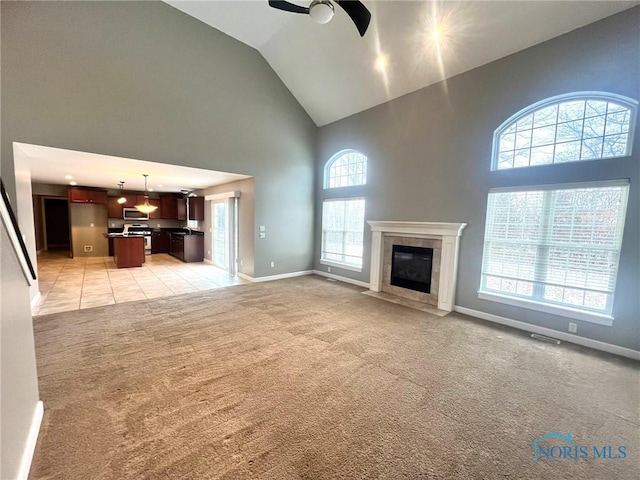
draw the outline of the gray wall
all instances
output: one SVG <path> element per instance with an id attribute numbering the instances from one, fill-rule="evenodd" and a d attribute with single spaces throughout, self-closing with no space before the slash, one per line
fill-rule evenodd
<path id="1" fill-rule="evenodd" d="M 315 268 L 326 272 L 326 266 L 319 264 L 322 200 L 330 195 L 342 196 L 356 191 L 326 192 L 322 190 L 322 173 L 325 162 L 336 152 L 348 148 L 359 150 L 368 156 L 368 185 L 360 189 L 367 197 L 366 220 L 467 222 L 468 226 L 462 234 L 456 305 L 567 332 L 568 319 L 478 299 L 487 195 L 489 188 L 512 185 L 527 185 L 625 178 L 632 179 L 614 308 L 615 323 L 611 328 L 578 321 L 578 335 L 640 350 L 640 233 L 640 171 L 639 167 L 640 137 L 637 126 L 632 157 L 492 172 L 490 168 L 493 131 L 506 119 L 523 108 L 545 98 L 574 91 L 598 90 L 612 92 L 640 100 L 640 6 L 448 80 L 446 94 L 442 84 L 431 86 L 320 129 L 318 142 Z M 365 268 L 361 274 L 332 267 L 332 273 L 368 282 L 371 235 L 368 227 L 365 231 Z"/>
<path id="2" fill-rule="evenodd" d="M 73 258 L 88 257 L 101 257 L 108 256 L 108 240 L 103 236 L 107 231 L 108 226 L 107 219 L 107 206 L 98 204 L 69 203 L 69 215 L 71 231 L 71 242 Z M 91 246 L 93 251 L 89 252 L 83 251 L 85 246 Z"/>
<path id="3" fill-rule="evenodd" d="M 29 171 L 19 170 L 16 174 L 15 178 L 16 194 L 15 201 L 12 201 L 12 207 L 16 213 L 19 226 L 29 256 L 35 270 L 37 271 L 36 239 L 35 228 L 35 220 L 33 208 L 33 201 L 31 176 Z M 37 279 L 32 282 L 29 293 L 30 301 L 35 301 L 39 294 L 39 283 Z"/>
<path id="4" fill-rule="evenodd" d="M 255 178 L 255 224 L 273 225 L 271 237 L 255 246 L 255 276 L 261 276 L 310 269 L 313 256 L 313 185 L 316 127 L 258 52 L 162 2 L 2 2 L 2 110 L 1 114 L 3 178 L 14 195 L 11 141 L 21 142 L 250 175 Z M 269 261 L 276 261 L 277 269 L 270 269 Z"/>
<path id="5" fill-rule="evenodd" d="M 0 225 L 1 272 L 0 277 L 0 331 L 0 403 L 2 407 L 0 411 L 1 437 L 0 479 L 17 479 L 18 470 L 36 406 L 39 399 L 33 331 L 27 284 L 4 226 Z"/>

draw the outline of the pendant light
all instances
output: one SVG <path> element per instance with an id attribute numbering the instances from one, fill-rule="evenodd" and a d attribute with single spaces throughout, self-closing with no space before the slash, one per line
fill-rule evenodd
<path id="1" fill-rule="evenodd" d="M 147 188 L 147 179 L 148 175 L 147 174 L 143 174 L 143 175 L 145 179 L 145 188 L 144 203 L 139 205 L 135 205 L 135 208 L 139 211 L 147 214 L 155 211 L 158 207 L 153 205 L 149 204 L 149 200 Z"/>
<path id="2" fill-rule="evenodd" d="M 127 200 L 125 196 L 124 195 L 123 189 L 124 181 L 120 181 L 119 184 L 120 191 L 121 195 L 119 199 L 118 197 L 117 203 L 119 204 L 123 204 L 127 202 Z"/>

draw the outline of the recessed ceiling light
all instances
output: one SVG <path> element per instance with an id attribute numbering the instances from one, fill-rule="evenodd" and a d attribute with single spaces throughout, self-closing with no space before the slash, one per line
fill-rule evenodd
<path id="1" fill-rule="evenodd" d="M 69 180 L 73 179 L 73 176 L 68 174 L 63 177 L 67 180 Z"/>
<path id="2" fill-rule="evenodd" d="M 385 71 L 387 66 L 388 66 L 388 58 L 387 56 L 383 54 L 379 54 L 376 60 L 374 65 L 377 70 L 383 72 Z"/>
<path id="3" fill-rule="evenodd" d="M 165 185 L 159 184 L 158 187 L 160 187 L 160 188 L 164 186 Z"/>
<path id="4" fill-rule="evenodd" d="M 77 185 L 77 182 L 75 181 L 70 181 L 69 184 L 73 186 Z"/>
<path id="5" fill-rule="evenodd" d="M 155 190 L 152 188 L 147 188 L 149 189 L 147 190 L 151 192 Z"/>

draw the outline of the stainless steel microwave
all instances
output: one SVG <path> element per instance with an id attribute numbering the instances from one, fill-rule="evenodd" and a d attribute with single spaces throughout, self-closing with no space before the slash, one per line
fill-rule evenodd
<path id="1" fill-rule="evenodd" d="M 148 214 L 140 211 L 134 208 L 123 208 L 123 219 L 126 220 L 148 220 L 149 218 Z"/>

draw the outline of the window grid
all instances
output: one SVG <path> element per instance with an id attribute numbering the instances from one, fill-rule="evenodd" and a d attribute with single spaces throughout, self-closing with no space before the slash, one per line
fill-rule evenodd
<path id="1" fill-rule="evenodd" d="M 635 111 L 635 105 L 626 106 L 624 100 L 607 98 L 603 95 L 585 97 L 570 96 L 554 103 L 545 103 L 533 110 L 527 109 L 504 127 L 499 128 L 496 132 L 494 142 L 497 147 L 494 154 L 493 169 L 498 170 L 593 159 L 621 157 L 630 154 L 632 133 L 631 129 Z"/>
<path id="2" fill-rule="evenodd" d="M 524 191 L 490 192 L 488 210 L 482 273 L 481 292 L 524 298 L 541 304 L 558 305 L 591 312 L 611 314 L 629 184 L 625 185 Z M 541 220 L 538 224 L 526 220 L 537 209 Z"/>
<path id="3" fill-rule="evenodd" d="M 328 162 L 325 172 L 325 188 L 334 188 L 363 185 L 366 185 L 367 167 L 367 157 L 356 151 L 346 151 L 340 153 Z"/>

